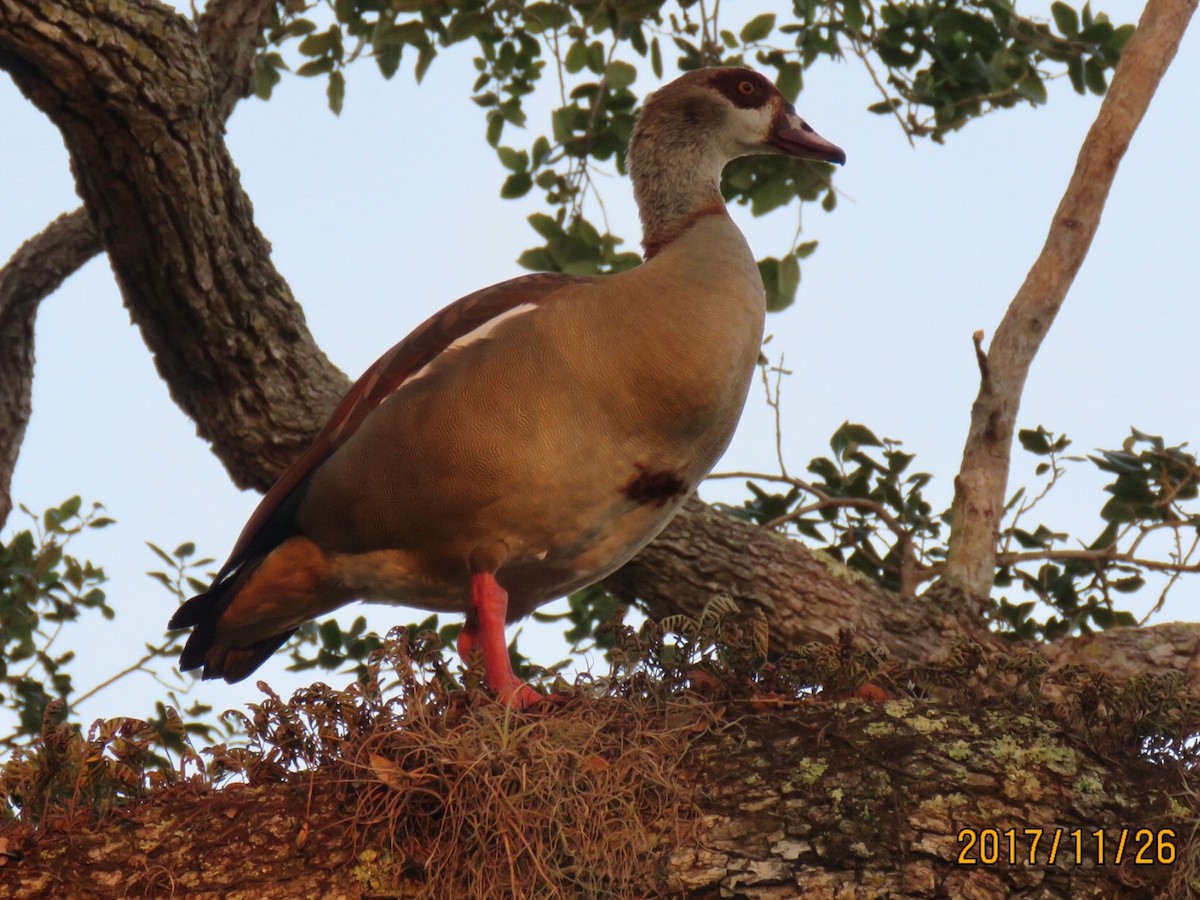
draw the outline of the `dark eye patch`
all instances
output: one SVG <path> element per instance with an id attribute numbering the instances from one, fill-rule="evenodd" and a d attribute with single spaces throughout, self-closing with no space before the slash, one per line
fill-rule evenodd
<path id="1" fill-rule="evenodd" d="M 711 83 L 736 107 L 746 109 L 756 109 L 764 107 L 777 92 L 774 86 L 762 75 L 752 70 L 747 69 L 729 68 L 716 73 Z"/>

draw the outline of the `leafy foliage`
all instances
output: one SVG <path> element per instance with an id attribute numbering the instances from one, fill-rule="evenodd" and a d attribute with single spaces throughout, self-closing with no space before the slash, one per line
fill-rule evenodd
<path id="1" fill-rule="evenodd" d="M 934 514 L 922 491 L 932 478 L 928 473 L 908 471 L 914 456 L 901 450 L 902 443 L 888 438 L 880 439 L 864 425 L 846 422 L 830 438 L 831 457 L 817 457 L 806 466 L 815 479 L 771 478 L 789 484 L 787 491 L 771 493 L 750 480 L 746 486 L 753 496 L 739 508 L 726 508 L 735 516 L 767 527 L 787 529 L 809 541 L 822 552 L 892 590 L 911 589 L 917 566 L 945 557 L 940 542 L 944 517 Z"/>
<path id="2" fill-rule="evenodd" d="M 71 540 L 85 530 L 102 528 L 113 523 L 98 504 L 82 513 L 82 500 L 76 495 L 38 517 L 22 505 L 20 511 L 32 521 L 31 527 L 13 534 L 6 545 L 0 545 L 0 710 L 13 715 L 17 723 L 15 733 L 0 739 L 0 745 L 11 745 L 19 735 L 39 734 L 52 700 L 64 700 L 75 688 L 68 668 L 75 655 L 72 650 L 58 650 L 58 637 L 64 626 L 79 622 L 91 610 L 110 620 L 115 616 L 100 585 L 106 581 L 103 570 L 66 552 Z"/>
<path id="3" fill-rule="evenodd" d="M 1048 639 L 1137 623 L 1131 613 L 1119 608 L 1120 598 L 1140 591 L 1154 574 L 1162 580 L 1158 608 L 1181 575 L 1200 571 L 1200 466 L 1185 446 L 1168 446 L 1163 438 L 1134 430 L 1119 450 L 1100 450 L 1088 458 L 1065 454 L 1071 440 L 1040 427 L 1019 432 L 1021 448 L 1040 459 L 1034 475 L 1045 480 L 1039 493 L 1029 498 L 1021 487 L 1007 504 L 1009 516 L 1000 534 L 996 595 L 991 599 L 1002 630 L 1016 639 Z M 932 476 L 910 470 L 914 456 L 902 451 L 900 442 L 878 437 L 866 426 L 845 422 L 830 439 L 831 456 L 814 458 L 807 467 L 813 480 L 764 475 L 746 483 L 751 498 L 727 511 L 738 518 L 802 537 L 809 546 L 890 590 L 913 594 L 920 583 L 936 578 L 947 551 L 942 540 L 949 513 L 935 513 L 924 492 Z M 1112 478 L 1103 490 L 1110 496 L 1099 511 L 1104 527 L 1092 541 L 1074 546 L 1068 532 L 1041 524 L 1030 528 L 1023 520 L 1062 479 L 1068 466 L 1089 462 Z M 588 621 L 588 611 L 572 611 L 577 625 Z M 762 484 L 784 485 L 774 491 Z"/>
<path id="4" fill-rule="evenodd" d="M 1066 73 L 1078 91 L 1100 92 L 1134 26 L 1114 27 L 1103 14 L 1055 3 L 1052 24 L 1018 16 L 1010 0 L 939 0 L 874 4 L 858 0 L 794 0 L 790 16 L 768 11 L 739 22 L 729 21 L 731 7 L 674 0 L 585 0 L 569 3 L 446 0 L 381 4 L 371 0 L 287 0 L 275 17 L 257 67 L 256 92 L 266 99 L 293 58 L 299 75 L 326 78 L 329 104 L 336 114 L 345 102 L 348 66 L 359 57 L 373 58 L 384 78 L 394 77 L 407 55 L 418 83 L 441 53 L 461 43 L 474 47 L 473 101 L 483 110 L 485 137 L 507 172 L 499 195 L 515 199 L 539 189 L 547 210 L 528 217 L 543 243 L 524 252 L 519 261 L 528 268 L 586 274 L 624 270 L 639 260 L 606 225 L 590 222 L 590 197 L 604 214 L 593 176 L 599 164 L 620 164 L 633 128 L 639 81 L 647 67 L 656 83 L 665 77 L 665 55 L 674 54 L 674 67 L 684 71 L 710 65 L 752 65 L 771 71 L 785 97 L 794 102 L 803 89 L 805 71 L 816 63 L 855 55 L 883 94 L 871 111 L 894 115 L 909 137 L 940 140 L 988 111 L 1046 101 L 1045 80 Z M 727 168 L 723 189 L 727 200 L 749 206 L 754 216 L 818 201 L 827 212 L 837 206 L 831 165 L 793 160 L 741 159 Z M 760 262 L 770 309 L 782 309 L 795 301 L 802 261 L 815 247 L 815 241 L 801 242 L 799 226 L 790 249 Z M 557 91 L 558 105 L 522 148 L 513 145 L 512 129 L 529 126 L 526 100 L 540 90 Z"/>
<path id="5" fill-rule="evenodd" d="M 1113 479 L 1103 488 L 1110 496 L 1099 511 L 1104 527 L 1092 541 L 1071 548 L 1069 535 L 1041 524 L 1031 530 L 1019 527 L 1021 517 L 1063 476 L 1065 463 L 1084 463 L 1082 457 L 1062 455 L 1071 442 L 1065 437 L 1040 428 L 1021 431 L 1019 438 L 1025 450 L 1044 459 L 1035 472 L 1049 479 L 1041 495 L 1029 503 L 1022 503 L 1023 490 L 1018 492 L 1008 506 L 1016 513 L 1010 525 L 1002 532 L 997 588 L 1021 587 L 1035 598 L 1015 603 L 1001 595 L 996 600 L 1000 614 L 1015 637 L 1051 639 L 1067 634 L 1136 623 L 1132 614 L 1116 608 L 1117 596 L 1133 594 L 1146 586 L 1149 573 L 1160 573 L 1165 578 L 1156 609 L 1182 574 L 1200 571 L 1196 562 L 1200 539 L 1200 504 L 1195 503 L 1200 489 L 1200 467 L 1195 456 L 1180 446 L 1168 446 L 1162 438 L 1134 430 L 1119 450 L 1100 450 L 1087 459 Z M 1055 611 L 1043 620 L 1032 617 L 1038 600 Z M 1145 556 L 1146 546 L 1155 546 L 1155 552 Z"/>

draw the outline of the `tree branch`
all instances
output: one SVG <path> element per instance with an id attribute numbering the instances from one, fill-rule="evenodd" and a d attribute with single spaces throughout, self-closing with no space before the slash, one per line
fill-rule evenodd
<path id="1" fill-rule="evenodd" d="M 102 249 L 101 238 L 83 207 L 58 218 L 39 234 L 27 241 L 0 271 L 0 345 L 13 351 L 0 357 L 0 528 L 12 509 L 11 480 L 32 408 L 30 403 L 34 361 L 34 324 L 40 303 Z M 274 0 L 212 0 L 196 21 L 198 34 L 211 62 L 217 110 L 223 120 L 229 116 L 238 101 L 251 93 L 257 42 L 275 5 Z"/>
<path id="2" fill-rule="evenodd" d="M 1016 418 L 1028 371 L 1090 247 L 1106 200 L 1123 155 L 1175 53 L 1196 5 L 1196 0 L 1149 0 L 1135 33 L 1126 46 L 1097 116 L 1081 149 L 1073 175 L 1053 219 L 1044 247 L 1007 311 L 985 357 L 980 350 L 981 386 L 973 408 L 961 468 L 956 479 L 948 557 L 943 578 L 949 585 L 981 601 L 990 594 L 995 572 L 998 531 L 1003 512 Z"/>
<path id="3" fill-rule="evenodd" d="M 59 287 L 63 281 L 99 251 L 99 239 L 82 208 L 58 218 L 41 234 L 22 245 L 0 272 L 0 345 L 6 349 L 0 356 L 0 527 L 12 509 L 11 480 L 30 415 L 34 354 L 34 326 L 40 301 Z"/>
<path id="4" fill-rule="evenodd" d="M 53 896 L 294 897 L 465 897 L 465 874 L 489 865 L 501 873 L 489 896 L 632 896 L 636 896 L 806 898 L 1075 897 L 1115 900 L 1186 895 L 1195 804 L 1184 763 L 1151 765 L 1128 754 L 1101 753 L 1073 741 L 1058 722 L 986 708 L 955 709 L 907 700 L 880 705 L 800 702 L 772 712 L 731 705 L 714 724 L 699 716 L 693 729 L 681 727 L 686 706 L 671 723 L 646 716 L 613 716 L 606 726 L 639 754 L 565 753 L 596 721 L 570 707 L 556 714 L 553 732 L 523 721 L 494 736 L 463 738 L 485 728 L 483 715 L 464 716 L 455 727 L 467 749 L 426 766 L 419 754 L 375 754 L 355 726 L 347 729 L 335 758 L 310 771 L 213 789 L 196 777 L 106 812 L 51 817 L 44 825 L 12 828 L 0 846 L 0 892 L 15 899 Z M 529 811 L 548 762 L 572 760 L 562 780 L 580 791 L 597 791 L 587 773 L 620 764 L 625 777 L 643 785 L 641 805 L 653 803 L 659 781 L 679 789 L 681 823 L 658 836 L 636 873 L 619 867 L 628 859 L 611 851 L 641 825 L 625 804 L 596 800 L 589 828 Z M 521 755 L 520 771 L 509 775 L 466 754 L 485 752 L 489 761 Z M 570 852 L 547 850 L 565 829 L 569 829 Z M 354 765 L 356 749 L 379 764 Z M 435 714 L 418 710 L 412 717 L 424 723 Z M 673 752 L 652 750 L 658 740 Z"/>
<path id="5" fill-rule="evenodd" d="M 212 70 L 186 21 L 150 0 L 109 3 L 103 16 L 86 17 L 94 5 L 80 0 L 0 0 L 0 63 L 63 131 L 85 199 L 101 230 L 129 307 L 174 395 L 240 484 L 263 488 L 305 448 L 348 383 L 315 346 L 295 301 L 273 266 L 222 140 L 221 91 L 212 87 Z M 654 544 L 606 583 L 626 599 L 643 598 L 653 613 L 698 614 L 717 592 L 768 613 L 776 651 L 814 640 L 837 640 L 845 629 L 908 664 L 944 658 L 964 636 L 1002 653 L 1005 645 L 989 634 L 983 621 L 949 585 L 918 599 L 899 598 L 835 563 L 823 561 L 796 542 L 729 518 L 693 500 Z"/>
<path id="6" fill-rule="evenodd" d="M 993 634 L 957 592 L 942 582 L 918 598 L 904 597 L 882 589 L 851 569 L 812 552 L 798 542 L 723 514 L 693 498 L 660 536 L 637 557 L 604 581 L 604 586 L 626 602 L 643 601 L 654 618 L 680 613 L 697 619 L 715 595 L 728 594 L 745 611 L 761 610 L 770 624 L 770 651 L 779 654 L 809 642 L 838 642 L 848 632 L 860 646 L 878 647 L 899 664 L 917 667 L 942 663 L 970 640 L 987 654 L 1005 658 L 1017 647 L 1033 647 L 1059 669 L 1070 665 L 1101 670 L 1119 679 L 1148 674 L 1183 673 L 1189 697 L 1200 703 L 1200 625 L 1170 624 L 1149 627 L 1121 628 L 1044 644 L 1014 644 Z M 1109 657 L 1125 660 L 1119 668 L 1108 667 Z M 1165 647 L 1160 653 L 1154 649 L 1160 639 Z"/>

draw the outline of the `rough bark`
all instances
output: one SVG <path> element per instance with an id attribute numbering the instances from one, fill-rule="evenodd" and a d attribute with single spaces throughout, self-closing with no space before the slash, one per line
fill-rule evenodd
<path id="1" fill-rule="evenodd" d="M 222 121 L 245 86 L 266 3 L 215 3 L 206 41 L 230 41 L 225 54 L 205 48 L 185 20 L 149 0 L 0 0 L 0 65 L 62 131 L 88 212 L 111 260 L 126 302 L 172 392 L 240 484 L 263 487 L 304 448 L 348 383 L 314 343 L 254 221 L 222 139 Z M 1110 850 L 1124 828 L 1172 829 L 1190 835 L 1195 792 L 1173 800 L 1165 773 L 1129 755 L 1099 754 L 1036 716 L 891 701 L 876 707 L 791 704 L 785 712 L 753 715 L 696 734 L 677 777 L 695 791 L 698 830 L 670 847 L 652 870 L 663 892 L 695 896 L 1100 897 L 1160 896 L 1178 868 L 1097 865 L 1095 843 L 1051 866 L 958 865 L 961 829 L 1050 828 L 1105 827 Z M 292 785 L 197 793 L 182 790 L 116 813 L 96 827 L 42 831 L 31 845 L 0 836 L 0 884 L 7 896 L 378 896 L 405 868 L 366 865 L 371 836 L 351 833 L 332 786 L 304 779 Z M 692 503 L 642 556 L 608 583 L 624 597 L 646 599 L 655 612 L 697 613 L 719 592 L 767 612 L 775 649 L 839 637 L 844 630 L 911 666 L 944 660 L 966 636 L 991 651 L 1002 651 L 960 589 L 979 594 L 978 558 L 961 539 L 954 552 L 969 563 L 923 598 L 897 598 L 791 542 Z M 1 485 L 27 419 L 33 317 L 38 300 L 94 245 L 78 225 L 24 251 L 40 271 L 19 273 L 27 291 L 18 297 L 0 290 L 0 339 L 12 333 L 21 351 L 0 363 L 0 382 L 25 386 L 3 402 Z M 1200 639 L 1196 628 L 1165 626 L 1067 641 L 1045 649 L 1055 669 L 1095 661 L 1116 676 L 1183 671 L 1194 699 L 1200 699 Z M 1180 35 L 1195 2 L 1150 0 L 1140 33 L 1125 53 L 1157 60 L 1147 71 L 1126 60 L 1114 81 L 1158 78 L 1172 51 L 1161 38 L 1164 21 Z M 1054 302 L 1036 320 L 1011 323 L 1027 356 L 1048 326 Z M 979 516 L 995 552 L 987 498 L 965 496 L 957 524 Z M 988 355 L 984 389 L 1006 373 L 999 332 Z M 982 392 L 978 415 L 1011 442 L 1011 424 L 994 424 Z M 1086 247 L 1084 224 L 1066 228 L 1076 252 Z M 987 468 L 998 464 L 989 442 L 977 443 Z M 1055 220 L 1083 222 L 1073 207 Z M 1141 116 L 1119 105 L 1127 125 Z"/>
<path id="2" fill-rule="evenodd" d="M 920 598 L 903 598 L 879 587 L 856 572 L 785 537 L 731 517 L 693 498 L 654 543 L 605 582 L 605 586 L 628 602 L 640 597 L 655 617 L 682 613 L 696 618 L 715 595 L 727 594 L 744 610 L 761 610 L 769 623 L 771 648 L 776 653 L 809 641 L 835 641 L 847 630 L 861 643 L 879 647 L 895 659 L 918 663 L 942 660 L 955 642 L 967 638 L 992 646 L 999 646 L 978 617 L 954 596 L 933 593 Z"/>
<path id="3" fill-rule="evenodd" d="M 0 271 L 0 345 L 12 351 L 0 357 L 0 527 L 12 509 L 11 481 L 32 407 L 30 403 L 34 362 L 34 324 L 39 306 L 64 280 L 103 249 L 99 235 L 83 206 L 58 218 L 21 247 Z M 260 35 L 275 4 L 270 0 L 212 0 L 197 19 L 197 32 L 211 62 L 215 84 L 214 95 L 219 115 L 227 119 L 238 101 L 251 93 L 255 53 Z"/>
<path id="4" fill-rule="evenodd" d="M 6 348 L 0 355 L 0 526 L 12 510 L 11 480 L 32 409 L 31 402 L 34 356 L 34 326 L 40 301 L 54 291 L 69 276 L 100 250 L 99 239 L 82 208 L 58 218 L 41 234 L 22 245 L 0 272 L 0 347 Z"/>
<path id="5" fill-rule="evenodd" d="M 273 4 L 260 0 L 214 2 L 198 23 L 199 34 L 182 18 L 158 3 L 0 2 L 0 66 L 62 132 L 91 222 L 108 253 L 126 304 L 175 400 L 196 421 L 201 435 L 213 443 L 236 484 L 264 488 L 307 444 L 349 383 L 314 343 L 286 283 L 270 263 L 270 246 L 258 231 L 223 140 L 223 123 L 239 97 L 248 93 L 256 44 Z M 14 324 L 17 352 L 0 385 L 17 400 L 3 407 L 0 485 L 8 505 L 8 483 L 28 414 L 32 359 L 32 323 L 38 302 L 55 286 L 48 272 L 64 278 L 99 246 L 77 212 L 31 241 L 0 275 L 0 322 Z M 29 262 L 65 245 L 72 247 L 72 258 L 56 257 L 57 268 L 28 278 Z"/>
<path id="6" fill-rule="evenodd" d="M 676 897 L 831 898 L 1160 898 L 1183 895 L 1195 848 L 1188 845 L 1196 799 L 1178 796 L 1180 770 L 1097 753 L 1033 715 L 956 710 L 908 701 L 880 705 L 802 702 L 782 711 L 742 715 L 692 735 L 673 778 L 692 799 L 685 818 L 691 821 L 645 862 L 647 892 Z M 421 846 L 396 854 L 386 834 L 354 827 L 353 792 L 316 773 L 287 783 L 225 789 L 178 788 L 112 814 L 95 826 L 67 822 L 32 835 L 17 828 L 0 835 L 0 894 L 19 900 L 55 896 L 238 898 L 455 896 L 421 877 Z M 560 860 L 546 860 L 547 882 L 502 894 L 520 897 L 578 896 L 553 888 Z M 498 837 L 520 839 L 521 822 L 497 823 Z M 1149 864 L 1137 864 L 1135 851 L 1150 846 Z M 1123 828 L 1127 838 L 1119 865 L 1115 859 Z M 1017 862 L 1009 864 L 1009 828 Z M 1060 836 L 1053 864 L 1049 861 L 1056 831 Z M 598 803 L 596 816 L 612 814 Z"/>
<path id="7" fill-rule="evenodd" d="M 200 40 L 181 17 L 150 0 L 109 4 L 92 0 L 0 0 L 0 64 L 64 131 L 83 194 L 101 227 L 126 300 L 171 390 L 239 484 L 265 488 L 314 435 L 348 382 L 324 357 L 304 325 L 303 314 L 273 266 L 223 142 L 221 121 L 249 86 L 255 37 L 271 7 L 265 0 L 217 0 L 200 21 Z M 621 596 L 644 598 L 656 614 L 696 614 L 721 591 L 767 614 L 776 650 L 812 640 L 836 640 L 843 630 L 909 664 L 940 660 L 963 635 L 997 648 L 976 609 L 963 602 L 963 595 L 945 584 L 918 599 L 897 598 L 788 540 L 726 517 L 694 500 L 653 545 L 607 583 Z M 1163 21 L 1181 35 L 1191 0 L 1154 0 L 1146 13 L 1153 28 L 1131 41 L 1109 96 L 1125 97 L 1119 83 L 1147 76 L 1138 67 L 1163 43 Z M 30 284 L 51 285 L 54 278 L 38 271 L 15 302 L 0 290 L 0 326 L 28 335 L 39 294 Z M 91 246 L 73 224 L 52 227 L 24 251 L 33 254 L 58 241 L 72 249 L 73 257 L 46 272 L 66 274 Z M 1065 644 L 1054 652 L 1056 665 L 1102 658 L 1106 647 L 1130 644 L 1125 632 Z M 16 354 L 14 380 L 27 386 L 2 408 L 16 410 L 5 451 L 12 460 L 26 409 L 31 343 L 26 354 Z M 1183 627 L 1172 635 L 1179 658 L 1194 658 L 1200 647 L 1195 630 Z M 1200 675 L 1191 666 L 1188 680 L 1200 698 Z M 1154 671 L 1161 669 L 1150 653 L 1137 657 Z"/>
<path id="8" fill-rule="evenodd" d="M 986 353 L 975 337 L 982 382 L 973 408 L 961 466 L 955 482 L 949 552 L 942 580 L 976 599 L 989 597 L 994 580 L 999 525 L 1003 516 L 1016 420 L 1028 371 L 1089 249 L 1120 162 L 1162 78 L 1170 64 L 1197 5 L 1196 0 L 1148 0 L 1136 32 L 1125 47 L 1097 117 L 1084 141 L 1071 179 L 1053 219 L 1044 247 L 1009 307 Z"/>
<path id="9" fill-rule="evenodd" d="M 992 654 L 1007 655 L 1015 646 L 992 634 L 963 596 L 941 584 L 917 598 L 896 595 L 875 585 L 857 573 L 789 539 L 728 516 L 693 498 L 656 541 L 603 584 L 628 602 L 641 598 L 655 618 L 681 613 L 696 619 L 716 595 L 727 594 L 745 611 L 760 610 L 769 624 L 770 649 L 778 654 L 811 641 L 836 642 L 847 632 L 858 645 L 879 648 L 895 661 L 916 666 L 941 663 L 968 640 Z M 1036 646 L 1056 671 L 1075 665 L 1102 670 L 1120 678 L 1175 673 L 1184 676 L 1191 697 L 1200 702 L 1200 624 L 1169 623 L 1149 627 L 1121 628 Z"/>

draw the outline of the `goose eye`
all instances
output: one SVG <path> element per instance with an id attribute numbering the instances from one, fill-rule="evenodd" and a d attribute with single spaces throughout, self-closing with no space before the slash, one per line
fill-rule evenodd
<path id="1" fill-rule="evenodd" d="M 756 87 L 751 81 L 743 81 L 738 84 L 738 89 L 741 94 L 748 96 L 753 95 L 756 91 Z"/>

